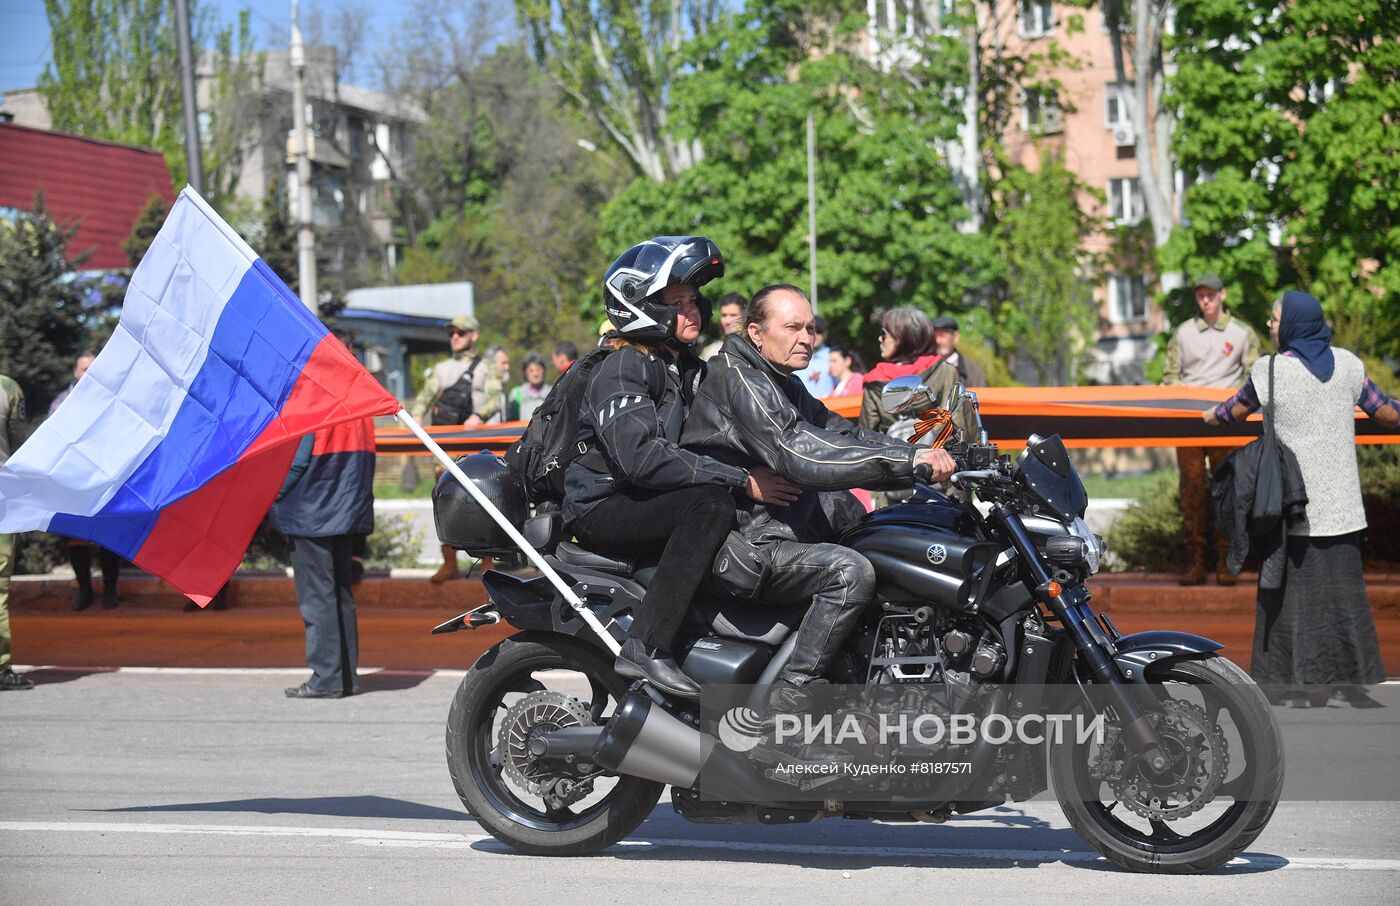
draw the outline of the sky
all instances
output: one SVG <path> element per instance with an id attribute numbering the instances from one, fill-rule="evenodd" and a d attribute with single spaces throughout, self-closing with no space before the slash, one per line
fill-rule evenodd
<path id="1" fill-rule="evenodd" d="M 0 90 L 33 87 L 50 59 L 49 31 L 43 0 L 0 0 L 0 34 L 5 36 L 0 46 Z M 252 34 L 258 48 L 268 48 L 278 39 L 284 46 L 289 37 L 291 0 L 204 0 L 217 9 L 222 22 L 232 22 L 244 6 L 252 10 Z M 377 35 L 382 36 L 395 26 L 409 6 L 408 0 L 376 0 L 360 4 L 370 10 L 371 23 L 366 30 L 370 41 Z M 328 12 L 337 5 L 335 0 L 302 0 L 303 17 L 307 8 L 318 4 Z"/>

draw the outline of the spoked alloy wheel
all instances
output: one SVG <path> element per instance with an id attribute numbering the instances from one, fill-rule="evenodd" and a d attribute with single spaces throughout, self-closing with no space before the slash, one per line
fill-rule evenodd
<path id="1" fill-rule="evenodd" d="M 1074 829 L 1103 856 L 1133 871 L 1182 874 L 1205 871 L 1230 861 L 1259 836 L 1278 803 L 1283 781 L 1283 754 L 1279 733 L 1264 694 L 1238 666 L 1217 654 L 1198 659 L 1173 661 L 1155 669 L 1149 676 L 1162 707 L 1152 718 L 1164 748 L 1176 764 L 1165 776 L 1152 776 L 1131 756 L 1121 735 L 1111 731 L 1103 745 L 1067 740 L 1052 749 L 1051 764 L 1057 799 Z"/>
<path id="2" fill-rule="evenodd" d="M 447 758 L 454 785 L 464 805 L 489 833 L 521 853 L 540 855 L 579 855 L 597 852 L 625 837 L 647 817 L 663 791 L 663 784 L 632 777 L 603 776 L 600 771 L 585 777 L 553 775 L 533 764 L 527 754 L 529 738 L 561 727 L 605 724 L 628 689 L 628 682 L 613 672 L 611 659 L 596 649 L 566 637 L 541 633 L 522 633 L 501 643 L 476 663 L 459 686 L 449 715 L 446 738 Z"/>

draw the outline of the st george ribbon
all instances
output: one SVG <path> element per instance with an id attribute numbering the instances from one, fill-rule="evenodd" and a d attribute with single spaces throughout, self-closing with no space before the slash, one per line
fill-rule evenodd
<path id="1" fill-rule="evenodd" d="M 301 436 L 329 426 L 399 411 L 400 403 L 381 386 L 236 233 L 188 186 L 181 194 L 132 278 L 115 334 L 59 409 L 0 468 L 0 532 L 48 531 L 97 542 L 205 605 L 238 566 L 255 529 L 280 490 Z"/>

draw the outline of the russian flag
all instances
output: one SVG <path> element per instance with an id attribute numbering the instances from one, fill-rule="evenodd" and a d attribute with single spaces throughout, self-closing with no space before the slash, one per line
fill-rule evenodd
<path id="1" fill-rule="evenodd" d="M 0 469 L 0 533 L 44 530 L 95 541 L 205 605 L 237 568 L 254 531 L 279 491 L 301 436 L 330 425 L 399 411 L 401 405 L 351 355 L 235 232 L 190 188 L 184 189 L 132 278 L 116 332 L 64 403 Z"/>

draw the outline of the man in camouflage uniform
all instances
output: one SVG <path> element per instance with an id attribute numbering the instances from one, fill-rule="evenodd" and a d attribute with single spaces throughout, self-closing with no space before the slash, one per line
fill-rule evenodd
<path id="1" fill-rule="evenodd" d="M 11 573 L 13 569 L 14 534 L 0 534 L 0 691 L 17 691 L 31 689 L 34 684 L 28 677 L 15 673 L 11 668 L 11 635 L 8 606 Z M 17 383 L 7 376 L 0 375 L 0 465 L 4 464 L 18 442 L 20 429 L 26 417 L 23 393 Z"/>
<path id="2" fill-rule="evenodd" d="M 471 315 L 460 315 L 444 325 L 450 336 L 451 356 L 433 366 L 427 381 L 410 408 L 411 414 L 425 425 L 455 424 L 475 428 L 500 413 L 503 396 L 503 379 L 492 356 L 484 355 L 477 347 L 479 324 Z M 438 585 L 459 576 L 455 549 L 447 545 L 441 547 L 444 563 L 429 581 Z M 469 385 L 470 414 L 461 420 L 448 416 L 449 411 L 461 412 L 467 396 L 464 392 Z"/>
<path id="3" fill-rule="evenodd" d="M 1240 388 L 1247 379 L 1260 350 L 1260 340 L 1251 326 L 1224 310 L 1227 293 L 1218 274 L 1203 274 L 1195 280 L 1194 295 L 1201 313 L 1178 326 L 1168 346 L 1163 378 L 1163 384 Z M 1228 541 L 1216 525 L 1208 501 L 1207 459 L 1213 472 L 1233 448 L 1203 447 L 1177 447 L 1180 501 L 1189 563 L 1181 585 L 1202 585 L 1207 572 L 1206 552 L 1208 528 L 1214 527 L 1217 583 L 1224 586 L 1237 584 L 1224 562 Z"/>

